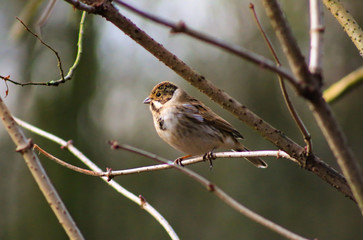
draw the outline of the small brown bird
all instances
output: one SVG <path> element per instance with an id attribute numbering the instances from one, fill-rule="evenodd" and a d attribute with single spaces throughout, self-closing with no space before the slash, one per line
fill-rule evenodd
<path id="1" fill-rule="evenodd" d="M 235 151 L 249 151 L 236 139 L 243 139 L 243 136 L 228 122 L 219 116 L 201 102 L 187 94 L 186 92 L 171 82 L 166 81 L 160 83 L 154 87 L 150 94 L 144 101 L 145 104 L 149 104 L 153 117 L 155 128 L 159 136 L 166 142 L 174 148 L 189 155 L 196 155 L 207 154 L 218 148 L 231 149 Z M 258 157 L 249 157 L 248 160 L 257 167 L 262 168 L 266 168 L 267 164 Z"/>

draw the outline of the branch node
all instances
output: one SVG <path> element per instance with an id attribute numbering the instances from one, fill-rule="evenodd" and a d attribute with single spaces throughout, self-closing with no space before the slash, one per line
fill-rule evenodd
<path id="1" fill-rule="evenodd" d="M 179 21 L 176 25 L 172 27 L 170 32 L 174 34 L 182 32 L 185 32 L 187 29 L 187 27 L 184 21 Z"/>
<path id="2" fill-rule="evenodd" d="M 213 183 L 209 182 L 208 185 L 207 190 L 210 192 L 214 192 L 215 190 L 215 185 Z"/>
<path id="3" fill-rule="evenodd" d="M 276 155 L 277 160 L 278 159 L 282 158 L 281 152 L 282 152 L 279 148 Z"/>
<path id="4" fill-rule="evenodd" d="M 109 140 L 107 143 L 109 144 L 111 149 L 114 150 L 120 149 L 120 147 L 119 143 L 115 140 Z"/>
<path id="5" fill-rule="evenodd" d="M 112 168 L 106 168 L 107 172 L 106 177 L 107 175 L 107 182 L 111 181 L 114 177 L 114 175 L 112 173 Z"/>
<path id="6" fill-rule="evenodd" d="M 68 140 L 64 146 L 63 144 L 60 148 L 63 150 L 69 149 L 67 148 L 71 145 L 73 145 L 73 140 Z"/>
<path id="7" fill-rule="evenodd" d="M 18 152 L 20 152 L 22 154 L 28 150 L 29 149 L 33 148 L 34 145 L 32 139 L 30 139 L 30 138 L 25 141 L 27 142 L 20 145 L 18 145 L 15 151 Z"/>
<path id="8" fill-rule="evenodd" d="M 143 210 L 147 202 L 145 198 L 141 195 L 139 195 L 140 202 L 140 206 Z"/>

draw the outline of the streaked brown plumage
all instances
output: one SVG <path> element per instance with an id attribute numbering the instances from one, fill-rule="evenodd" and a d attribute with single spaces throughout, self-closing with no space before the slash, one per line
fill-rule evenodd
<path id="1" fill-rule="evenodd" d="M 144 101 L 145 104 L 149 104 L 153 117 L 155 129 L 160 137 L 166 142 L 176 149 L 190 155 L 198 155 L 205 154 L 212 151 L 217 148 L 232 149 L 236 151 L 248 151 L 237 139 L 243 139 L 243 136 L 229 123 L 215 113 L 201 102 L 187 94 L 186 92 L 171 82 L 166 81 L 160 83 L 154 87 L 150 94 Z M 259 158 L 246 158 L 257 167 L 264 168 L 268 165 Z"/>

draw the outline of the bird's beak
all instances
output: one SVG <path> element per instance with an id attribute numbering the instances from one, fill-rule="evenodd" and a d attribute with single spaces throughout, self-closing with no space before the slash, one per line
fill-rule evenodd
<path id="1" fill-rule="evenodd" d="M 151 101 L 152 100 L 148 97 L 142 102 L 145 104 L 149 104 Z"/>

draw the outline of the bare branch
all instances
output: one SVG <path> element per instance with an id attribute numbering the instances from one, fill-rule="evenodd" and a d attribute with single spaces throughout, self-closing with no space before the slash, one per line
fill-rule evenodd
<path id="1" fill-rule="evenodd" d="M 299 80 L 306 83 L 309 87 L 310 91 L 314 95 L 304 95 L 309 101 L 311 109 L 317 122 L 322 130 L 325 137 L 329 145 L 351 188 L 362 214 L 363 214 L 363 177 L 361 168 L 358 162 L 347 143 L 345 137 L 338 124 L 329 106 L 322 97 L 320 86 L 315 79 L 309 72 L 303 57 L 292 34 L 290 29 L 279 5 L 275 0 L 264 0 L 263 2 L 267 13 L 269 16 L 272 24 L 283 47 L 283 49 L 288 58 L 290 65 L 294 69 L 294 73 Z"/>
<path id="2" fill-rule="evenodd" d="M 127 190 L 120 185 L 116 182 L 112 180 L 108 181 L 107 175 L 101 179 L 104 181 L 118 192 L 124 196 L 140 206 L 147 212 L 154 217 L 165 230 L 169 234 L 170 238 L 174 240 L 178 240 L 179 238 L 178 236 L 166 219 L 151 205 L 147 203 L 142 202 L 140 198 Z M 66 141 L 52 134 L 38 128 L 32 125 L 17 118 L 15 118 L 16 122 L 22 127 L 45 138 L 50 140 L 58 144 L 64 148 L 66 148 L 75 156 L 80 160 L 94 172 L 98 173 L 103 171 L 89 159 L 80 151 L 75 147 L 73 145 L 71 141 Z"/>
<path id="3" fill-rule="evenodd" d="M 26 138 L 24 134 L 15 121 L 10 112 L 0 97 L 0 117 L 5 128 L 15 144 L 16 144 L 17 148 L 16 150 L 21 153 L 28 167 L 40 189 L 42 193 L 46 199 L 49 205 L 55 214 L 59 222 L 67 234 L 69 238 L 73 240 L 77 239 L 84 239 L 76 224 L 72 218 L 62 200 L 55 189 L 40 162 L 37 156 L 32 149 L 32 142 Z"/>

